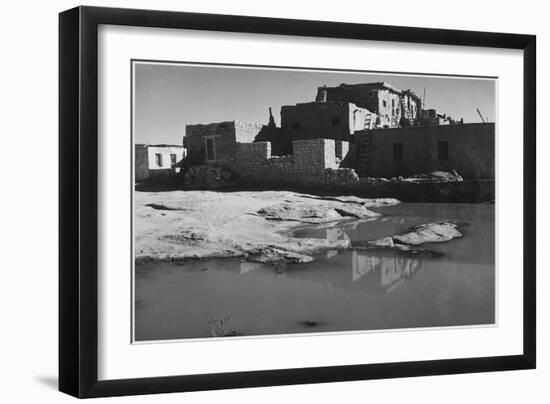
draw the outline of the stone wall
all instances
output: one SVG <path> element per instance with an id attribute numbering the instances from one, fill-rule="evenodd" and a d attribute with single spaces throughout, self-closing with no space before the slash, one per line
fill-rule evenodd
<path id="1" fill-rule="evenodd" d="M 228 186 L 251 187 L 263 189 L 286 189 L 312 193 L 341 195 L 346 194 L 367 197 L 394 197 L 403 201 L 420 202 L 484 202 L 494 200 L 494 181 L 473 181 L 413 183 L 399 180 L 391 181 L 374 180 L 370 178 L 359 178 L 354 168 L 342 167 L 336 155 L 336 141 L 329 139 L 312 139 L 293 141 L 293 154 L 282 156 L 271 156 L 271 142 L 236 143 L 235 154 L 220 165 L 235 175 L 229 182 L 224 178 L 220 181 L 222 170 L 209 170 L 208 166 L 200 166 L 192 173 L 193 181 L 189 177 L 185 184 L 194 189 L 199 188 L 204 189 L 219 188 Z M 345 143 L 339 146 L 342 151 L 347 147 Z M 215 181 L 204 179 L 205 174 L 207 178 L 214 177 Z"/>
<path id="2" fill-rule="evenodd" d="M 199 187 L 203 189 L 218 189 L 228 187 L 234 185 L 234 177 L 232 173 L 221 167 L 210 165 L 199 165 L 188 168 L 190 169 L 185 174 L 183 183 L 184 189 L 187 188 L 193 189 Z"/>
<path id="3" fill-rule="evenodd" d="M 234 154 L 236 149 L 235 130 L 235 121 L 224 122 L 205 124 L 187 125 L 184 141 L 184 145 L 187 149 L 189 162 L 191 165 L 206 164 L 206 151 L 205 153 L 206 137 L 214 138 L 216 153 L 216 158 L 222 160 L 230 157 Z"/>
<path id="4" fill-rule="evenodd" d="M 207 164 L 222 165 L 232 160 L 237 152 L 237 143 L 249 143 L 253 142 L 258 134 L 262 131 L 263 125 L 238 121 L 228 121 L 216 123 L 191 125 L 186 125 L 186 134 L 184 140 L 184 144 L 188 151 L 189 165 Z M 215 152 L 214 158 L 208 161 L 206 159 L 206 141 L 207 137 L 213 139 Z"/>
<path id="5" fill-rule="evenodd" d="M 147 149 L 147 145 L 140 144 L 136 144 L 135 147 L 134 159 L 135 161 L 135 168 L 134 173 L 135 181 L 141 181 L 147 179 L 149 176 L 148 158 Z"/>
<path id="6" fill-rule="evenodd" d="M 341 187 L 356 186 L 360 181 L 359 177 L 356 173 L 354 169 L 348 168 L 340 168 L 336 169 L 330 168 L 325 169 L 325 180 L 327 187 Z"/>
<path id="7" fill-rule="evenodd" d="M 253 142 L 258 134 L 260 134 L 262 130 L 264 125 L 239 121 L 234 121 L 235 133 L 235 141 L 239 143 L 249 143 Z"/>
<path id="8" fill-rule="evenodd" d="M 312 102 L 281 107 L 281 129 L 286 136 L 292 140 L 325 138 L 338 140 L 349 141 L 351 135 L 357 130 L 361 130 L 366 129 L 367 115 L 372 115 L 368 110 L 358 107 L 354 104 L 346 102 Z M 369 122 L 377 120 L 373 116 Z"/>
<path id="9" fill-rule="evenodd" d="M 466 180 L 494 179 L 495 173 L 495 123 L 480 124 L 461 124 L 440 126 L 385 129 L 358 132 L 355 134 L 357 150 L 368 149 L 368 153 L 363 155 L 357 154 L 357 166 L 362 168 L 358 171 L 362 176 L 391 178 L 401 176 L 407 177 L 416 174 L 437 171 L 450 171 L 455 170 Z M 394 144 L 401 144 L 402 154 L 402 161 L 394 161 Z M 440 156 L 440 142 L 445 143 L 448 151 L 446 160 Z"/>
<path id="10" fill-rule="evenodd" d="M 379 127 L 398 127 L 401 116 L 400 95 L 400 91 L 385 83 L 381 82 L 375 83 L 349 84 L 344 84 L 334 87 L 319 87 L 318 92 L 317 99 L 325 99 L 329 102 L 351 102 L 376 114 L 379 122 Z M 319 94 L 327 94 L 322 96 Z"/>
<path id="11" fill-rule="evenodd" d="M 271 142 L 237 143 L 236 152 L 232 159 L 225 160 L 222 165 L 228 168 L 237 175 L 241 182 L 245 184 L 253 184 L 261 186 L 281 186 L 285 185 L 296 186 L 302 185 L 311 186 L 325 183 L 325 169 L 338 167 L 335 151 L 335 141 L 330 139 L 311 139 L 293 141 L 293 154 L 284 156 L 271 156 Z"/>

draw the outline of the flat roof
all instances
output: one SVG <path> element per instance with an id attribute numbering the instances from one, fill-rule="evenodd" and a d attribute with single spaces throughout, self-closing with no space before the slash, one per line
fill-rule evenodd
<path id="1" fill-rule="evenodd" d="M 175 147 L 179 147 L 183 148 L 184 147 L 183 145 L 165 144 L 135 144 L 136 147 Z"/>
<path id="2" fill-rule="evenodd" d="M 320 88 L 334 89 L 338 88 L 347 87 L 357 87 L 386 88 L 391 90 L 395 92 L 401 93 L 403 91 L 394 87 L 388 83 L 386 82 L 372 82 L 368 83 L 354 83 L 356 84 L 341 83 L 340 85 L 336 86 L 329 87 L 325 86 L 319 87 Z"/>

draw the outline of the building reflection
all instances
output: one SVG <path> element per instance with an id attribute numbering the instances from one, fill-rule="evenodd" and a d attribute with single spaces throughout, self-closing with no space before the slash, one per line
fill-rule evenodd
<path id="1" fill-rule="evenodd" d="M 274 265 L 263 264 L 244 261 L 240 263 L 240 274 L 247 274 L 254 271 L 257 276 L 261 273 L 274 277 L 320 283 L 329 291 L 337 289 L 364 291 L 372 293 L 390 293 L 399 288 L 399 286 L 410 279 L 423 268 L 424 262 L 422 258 L 406 256 L 398 252 L 387 250 L 371 250 L 367 251 L 355 250 L 340 251 L 336 250 L 327 250 L 316 256 L 317 260 L 311 263 L 294 265 L 281 262 Z M 397 216 L 375 217 L 345 223 L 327 223 L 316 226 L 310 226 L 296 230 L 294 236 L 299 237 L 325 239 L 334 241 L 369 238 L 373 238 L 383 235 L 397 233 L 402 229 L 398 226 L 407 225 L 402 217 Z M 368 233 L 362 234 L 367 229 Z M 363 226 L 368 223 L 368 227 Z"/>
<path id="2" fill-rule="evenodd" d="M 416 257 L 401 256 L 396 253 L 384 251 L 348 251 L 327 250 L 314 263 L 292 265 L 284 263 L 269 265 L 244 261 L 240 263 L 240 274 L 247 275 L 252 272 L 265 274 L 269 273 L 272 277 L 312 282 L 321 284 L 328 290 L 341 289 L 345 290 L 366 291 L 372 293 L 391 293 L 404 283 L 412 279 L 424 266 L 424 260 Z"/>
<path id="3" fill-rule="evenodd" d="M 290 266 L 287 271 L 287 278 L 310 281 L 324 284 L 330 290 L 336 289 L 353 290 L 363 290 L 374 293 L 390 293 L 397 289 L 401 284 L 413 278 L 415 274 L 422 270 L 424 264 L 423 260 L 416 257 L 394 256 L 386 255 L 381 251 L 372 252 L 356 251 L 341 253 L 330 249 L 325 254 L 325 260 L 306 265 Z"/>
<path id="4" fill-rule="evenodd" d="M 240 273 L 243 274 L 253 271 L 261 267 L 262 267 L 263 264 L 254 262 L 245 261 L 241 261 L 240 264 L 239 269 L 240 267 Z"/>
<path id="5" fill-rule="evenodd" d="M 343 228 L 336 227 L 336 223 L 331 223 L 320 226 L 312 227 L 305 229 L 300 229 L 295 231 L 295 236 L 299 238 L 306 237 L 304 238 L 323 239 L 334 241 L 341 240 L 350 240 L 350 238 Z"/>
<path id="6" fill-rule="evenodd" d="M 352 251 L 352 282 L 357 282 L 362 278 L 370 273 L 374 273 L 374 282 L 379 283 L 380 289 L 390 293 L 400 284 L 406 280 L 409 279 L 421 269 L 424 262 L 416 258 L 400 257 L 393 257 L 370 255 L 362 254 L 356 251 Z"/>

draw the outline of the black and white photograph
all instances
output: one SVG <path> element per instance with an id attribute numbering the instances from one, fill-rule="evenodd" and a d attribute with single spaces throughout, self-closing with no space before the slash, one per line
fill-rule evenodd
<path id="1" fill-rule="evenodd" d="M 133 183 L 132 204 L 133 258 L 133 342 L 144 342 L 217 338 L 282 337 L 286 335 L 373 332 L 450 327 L 495 327 L 498 322 L 498 267 L 496 247 L 495 148 L 498 78 L 388 72 L 330 70 L 269 66 L 211 64 L 182 61 L 131 60 Z"/>
<path id="2" fill-rule="evenodd" d="M 79 399 L 109 399 L 108 404 L 254 404 L 362 402 L 444 404 L 547 402 L 550 373 L 550 315 L 550 273 L 544 251 L 550 243 L 550 186 L 544 186 L 550 173 L 550 122 L 545 113 L 550 107 L 550 26 L 543 2 L 507 2 L 463 0 L 451 6 L 435 0 L 395 0 L 386 4 L 352 0 L 334 2 L 225 0 L 95 0 L 86 5 L 72 0 L 49 1 L 3 3 L 2 124 L 2 270 L 2 400 L 6 404 L 70 404 Z"/>

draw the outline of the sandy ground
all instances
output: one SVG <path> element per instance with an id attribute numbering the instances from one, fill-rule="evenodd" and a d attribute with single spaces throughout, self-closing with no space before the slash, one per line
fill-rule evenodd
<path id="1" fill-rule="evenodd" d="M 320 223 L 369 217 L 377 215 L 368 208 L 399 203 L 396 199 L 366 199 L 354 197 L 321 197 L 282 191 L 247 192 L 174 191 L 170 192 L 135 192 L 135 261 L 148 260 L 168 261 L 195 258 L 231 257 L 243 257 L 252 261 L 268 262 L 280 260 L 303 262 L 312 260 L 311 253 L 325 249 L 344 249 L 350 247 L 349 240 L 335 240 L 300 238 L 293 238 L 290 230 L 305 223 Z"/>

